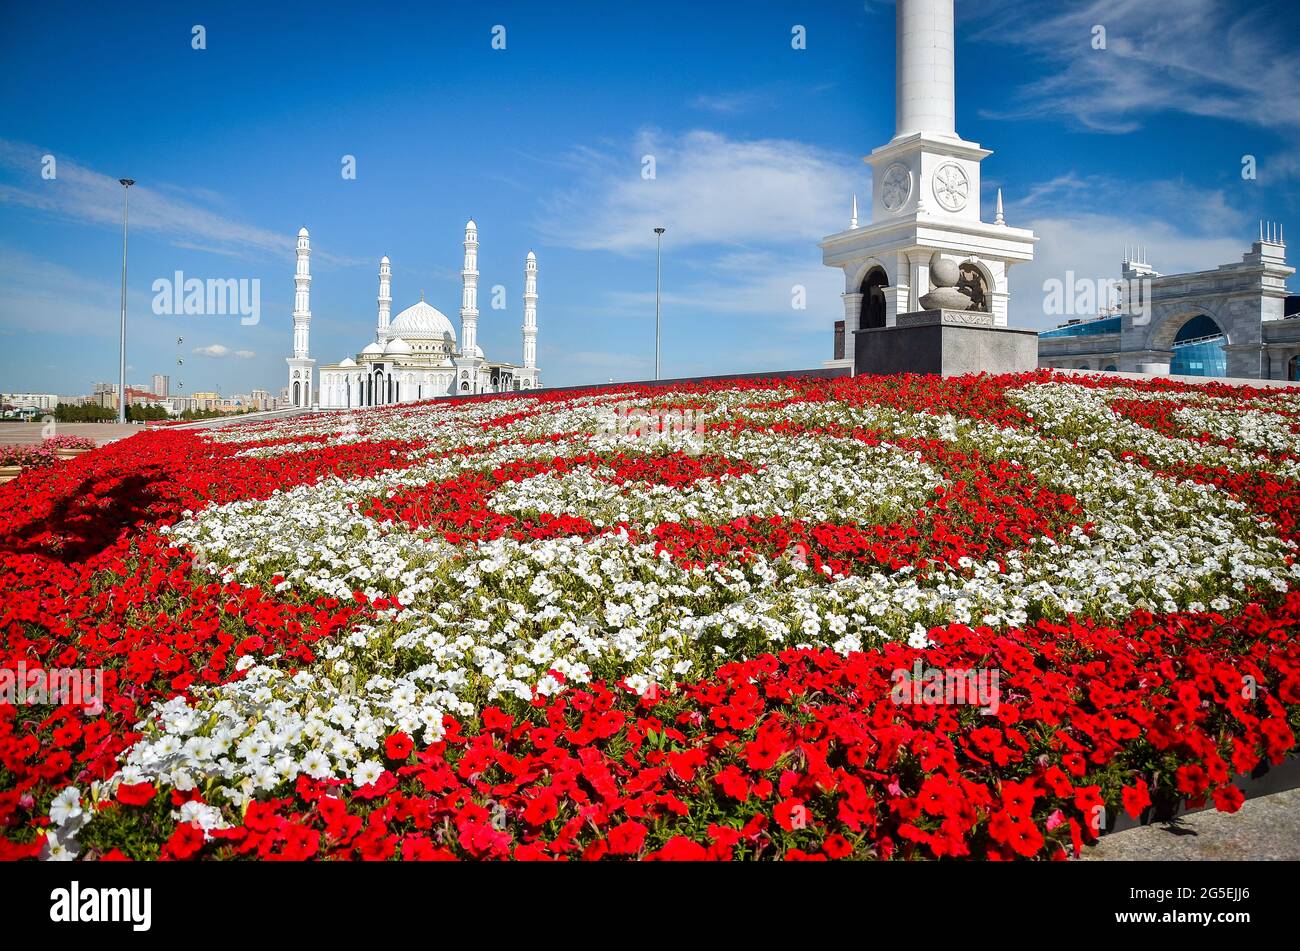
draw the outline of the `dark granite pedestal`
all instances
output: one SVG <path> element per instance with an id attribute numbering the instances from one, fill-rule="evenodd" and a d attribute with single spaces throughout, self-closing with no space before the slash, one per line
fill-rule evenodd
<path id="1" fill-rule="evenodd" d="M 990 374 L 1029 371 L 1038 367 L 1037 331 L 993 326 L 991 314 L 972 311 L 932 310 L 898 315 L 896 327 L 857 330 L 854 342 L 855 374 L 927 373 L 957 375 L 985 372 Z"/>

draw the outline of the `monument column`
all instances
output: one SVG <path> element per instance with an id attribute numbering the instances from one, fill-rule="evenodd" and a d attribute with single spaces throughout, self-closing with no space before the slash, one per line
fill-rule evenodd
<path id="1" fill-rule="evenodd" d="M 871 223 L 851 222 L 848 229 L 827 236 L 821 243 L 824 263 L 845 273 L 845 294 L 860 290 L 852 281 L 875 261 L 885 262 L 891 286 L 885 287 L 886 315 L 884 332 L 867 335 L 855 354 L 856 373 L 1003 371 L 1037 366 L 1036 335 L 1007 328 L 1007 267 L 1033 259 L 1034 233 L 1007 225 L 1000 202 L 995 222 L 984 222 L 981 213 L 981 164 L 991 151 L 958 136 L 955 121 L 955 39 L 954 0 L 895 0 L 896 124 L 893 138 L 866 156 L 873 178 Z M 982 273 L 979 281 L 961 270 L 969 262 Z"/>
<path id="2" fill-rule="evenodd" d="M 846 292 L 841 295 L 843 303 L 845 324 L 846 353 L 850 347 L 850 342 L 853 338 L 853 333 L 860 328 L 863 294 Z"/>
<path id="3" fill-rule="evenodd" d="M 922 309 L 919 298 L 925 295 L 930 285 L 929 275 L 931 252 L 925 249 L 920 249 L 907 254 L 910 287 L 906 312 L 914 312 Z"/>
<path id="4" fill-rule="evenodd" d="M 923 132 L 955 138 L 954 0 L 897 0 L 896 31 L 896 139 Z"/>

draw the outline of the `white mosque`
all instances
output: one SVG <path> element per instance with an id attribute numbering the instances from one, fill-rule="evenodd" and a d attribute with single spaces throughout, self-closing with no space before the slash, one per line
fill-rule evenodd
<path id="1" fill-rule="evenodd" d="M 375 339 L 355 356 L 319 368 L 318 390 L 313 391 L 315 361 L 309 357 L 310 241 L 306 227 L 298 232 L 295 289 L 293 356 L 286 359 L 289 375 L 288 390 L 291 406 L 341 409 L 414 402 L 442 396 L 479 394 L 535 389 L 541 385 L 536 360 L 537 263 L 535 254 L 529 251 L 525 265 L 522 365 L 487 360 L 477 341 L 478 231 L 472 218 L 465 226 L 460 342 L 449 318 L 422 298 L 391 320 L 391 268 L 388 256 L 380 258 Z"/>

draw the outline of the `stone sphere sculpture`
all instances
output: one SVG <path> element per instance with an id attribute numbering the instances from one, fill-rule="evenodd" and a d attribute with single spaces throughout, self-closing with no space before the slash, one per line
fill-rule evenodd
<path id="1" fill-rule="evenodd" d="M 929 263 L 929 274 L 932 290 L 918 300 L 923 310 L 966 310 L 972 307 L 972 299 L 964 290 L 954 286 L 960 279 L 960 269 L 957 263 L 943 257 L 940 252 L 934 252 Z"/>
<path id="2" fill-rule="evenodd" d="M 931 283 L 935 288 L 955 286 L 960 278 L 960 271 L 958 266 L 955 262 L 942 257 L 939 253 L 935 253 L 929 263 L 929 271 Z"/>

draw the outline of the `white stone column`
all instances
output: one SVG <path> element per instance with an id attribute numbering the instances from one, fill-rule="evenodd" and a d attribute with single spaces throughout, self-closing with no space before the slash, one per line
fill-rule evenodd
<path id="1" fill-rule="evenodd" d="M 379 273 L 379 283 L 376 342 L 382 343 L 386 341 L 391 311 L 391 268 L 389 258 L 385 256 L 381 258 Z"/>
<path id="2" fill-rule="evenodd" d="M 535 253 L 530 250 L 527 256 L 525 268 L 525 278 L 523 299 L 524 303 L 523 342 L 523 366 L 530 369 L 536 367 L 536 341 L 537 327 L 536 320 L 537 294 L 537 266 Z"/>
<path id="3" fill-rule="evenodd" d="M 929 261 L 932 253 L 925 249 L 908 252 L 909 291 L 907 297 L 907 313 L 922 310 L 919 299 L 929 293 Z"/>
<path id="4" fill-rule="evenodd" d="M 309 354 L 309 327 L 311 316 L 309 299 L 311 279 L 309 266 L 310 246 L 308 230 L 304 227 L 300 230 L 297 241 L 297 255 L 295 275 L 295 304 L 293 314 L 294 336 L 294 357 L 300 359 L 307 358 Z"/>
<path id="5" fill-rule="evenodd" d="M 862 302 L 865 296 L 861 293 L 852 293 L 846 292 L 841 295 L 844 309 L 846 354 L 851 347 L 854 332 L 860 329 Z"/>
<path id="6" fill-rule="evenodd" d="M 477 288 L 479 273 L 477 266 L 478 237 L 476 224 L 472 219 L 467 222 L 464 243 L 465 254 L 462 275 L 463 288 L 461 314 L 461 352 L 465 357 L 481 356 L 481 351 L 477 348 L 476 333 L 479 312 L 477 306 Z"/>
<path id="7" fill-rule="evenodd" d="M 897 0 L 896 31 L 896 139 L 920 132 L 955 137 L 954 0 Z"/>

